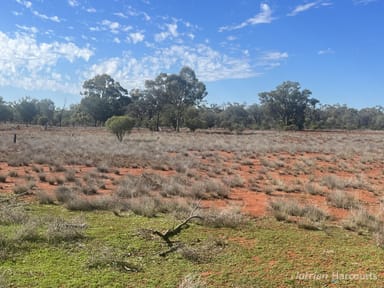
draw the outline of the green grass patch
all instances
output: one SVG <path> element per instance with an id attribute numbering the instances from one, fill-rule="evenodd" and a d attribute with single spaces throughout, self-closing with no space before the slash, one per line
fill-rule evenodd
<path id="1" fill-rule="evenodd" d="M 67 210 L 61 206 L 33 205 L 28 212 L 42 220 L 46 217 L 57 217 L 61 219 L 82 219 L 88 224 L 83 236 L 69 241 L 27 240 L 12 244 L 9 240 L 21 224 L 0 225 L 0 234 L 7 239 L 1 245 L 20 245 L 21 249 L 6 258 L 0 260 L 0 275 L 3 286 L 20 287 L 177 287 L 191 275 L 195 275 L 201 283 L 205 283 L 206 287 L 324 287 L 334 285 L 338 287 L 379 287 L 383 285 L 382 264 L 384 257 L 384 250 L 376 246 L 372 238 L 339 228 L 328 228 L 326 232 L 300 229 L 297 225 L 279 222 L 271 217 L 267 218 L 250 220 L 239 228 L 214 228 L 192 223 L 178 235 L 171 239 L 176 243 L 183 243 L 185 249 L 173 252 L 164 257 L 158 255 L 169 248 L 159 237 L 147 232 L 151 229 L 164 231 L 175 226 L 181 222 L 165 214 L 150 218 L 129 214 L 118 217 L 107 211 L 80 212 Z M 353 275 L 357 273 L 375 275 L 378 279 L 354 280 L 333 279 L 335 275 Z M 323 279 L 315 280 L 311 275 L 322 275 Z"/>

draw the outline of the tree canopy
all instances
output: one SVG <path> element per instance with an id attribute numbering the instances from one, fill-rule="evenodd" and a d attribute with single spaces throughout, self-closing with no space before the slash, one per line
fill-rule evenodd
<path id="1" fill-rule="evenodd" d="M 128 95 L 128 91 L 124 88 L 110 76 L 108 74 L 104 74 L 95 76 L 95 77 L 84 82 L 82 95 L 84 96 L 81 102 L 82 109 L 90 115 L 95 120 L 95 125 L 98 123 L 103 123 L 112 116 L 117 115 L 123 115 L 132 99 Z"/>
<path id="2" fill-rule="evenodd" d="M 266 107 L 275 120 L 279 121 L 281 125 L 287 128 L 293 128 L 301 130 L 304 128 L 306 113 L 310 103 L 316 103 L 317 100 L 309 97 L 313 93 L 307 89 L 301 90 L 299 82 L 285 81 L 274 90 L 269 92 L 263 92 L 259 94 L 260 103 Z"/>

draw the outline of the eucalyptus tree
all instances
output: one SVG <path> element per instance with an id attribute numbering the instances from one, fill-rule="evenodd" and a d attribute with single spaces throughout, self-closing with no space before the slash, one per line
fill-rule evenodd
<path id="1" fill-rule="evenodd" d="M 298 82 L 286 81 L 276 87 L 276 89 L 272 91 L 259 93 L 259 97 L 261 105 L 265 106 L 273 118 L 279 122 L 284 128 L 293 128 L 301 130 L 304 128 L 306 114 L 306 110 L 308 109 L 310 104 L 314 104 L 316 101 L 309 96 L 313 93 L 307 89 L 301 90 L 300 84 Z"/>
<path id="2" fill-rule="evenodd" d="M 80 93 L 83 97 L 80 103 L 84 111 L 91 115 L 95 122 L 95 126 L 98 123 L 103 123 L 112 116 L 117 115 L 123 115 L 126 111 L 127 107 L 131 101 L 130 97 L 128 95 L 128 91 L 124 88 L 109 75 L 107 74 L 101 74 L 103 75 L 98 75 L 91 79 L 85 81 L 83 85 L 83 91 Z"/>

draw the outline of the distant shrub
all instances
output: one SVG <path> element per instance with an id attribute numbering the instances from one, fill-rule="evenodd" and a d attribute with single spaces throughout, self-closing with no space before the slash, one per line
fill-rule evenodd
<path id="1" fill-rule="evenodd" d="M 325 194 L 324 190 L 325 189 L 318 184 L 316 183 L 307 183 L 304 188 L 304 190 L 308 193 L 312 195 L 323 195 Z"/>
<path id="2" fill-rule="evenodd" d="M 331 205 L 337 208 L 349 209 L 358 207 L 358 200 L 351 194 L 347 192 L 339 190 L 335 190 L 337 191 L 332 191 L 327 195 L 327 199 L 330 204 Z"/>
<path id="3" fill-rule="evenodd" d="M 153 181 L 157 181 L 155 176 L 148 176 L 148 174 L 144 174 L 141 176 L 133 176 L 129 175 L 124 178 L 118 185 L 116 191 L 116 195 L 123 198 L 132 198 L 141 196 L 146 195 L 150 192 L 151 189 L 158 185 Z M 161 185 L 160 183 L 157 184 Z"/>
<path id="4" fill-rule="evenodd" d="M 328 214 L 321 209 L 315 206 L 311 205 L 301 205 L 297 202 L 293 200 L 277 200 L 270 203 L 270 208 L 272 209 L 274 217 L 279 221 L 284 221 L 288 220 L 289 216 L 302 217 L 314 222 L 318 222 L 326 220 L 329 217 Z"/>
<path id="5" fill-rule="evenodd" d="M 377 231 L 380 225 L 380 222 L 378 218 L 368 212 L 365 208 L 361 207 L 359 209 L 351 211 L 351 215 L 347 218 L 343 224 L 344 228 L 349 230 L 356 231 L 360 229 L 366 229 L 370 231 Z"/>
<path id="6" fill-rule="evenodd" d="M 5 183 L 6 181 L 7 175 L 0 175 L 0 181 L 1 183 Z"/>
<path id="7" fill-rule="evenodd" d="M 193 197 L 201 199 L 217 198 L 221 199 L 224 198 L 228 198 L 230 191 L 229 186 L 226 185 L 219 181 L 215 180 L 205 180 L 207 181 L 203 181 L 195 182 L 192 186 L 190 190 L 190 195 Z"/>
<path id="8" fill-rule="evenodd" d="M 67 187 L 63 186 L 59 186 L 54 192 L 55 195 L 57 200 L 62 203 L 66 203 L 75 198 L 75 192 L 71 189 Z"/>
<path id="9" fill-rule="evenodd" d="M 40 204 L 53 204 L 55 202 L 55 198 L 53 194 L 45 191 L 40 190 L 35 193 L 38 200 Z"/>
<path id="10" fill-rule="evenodd" d="M 237 209 L 221 209 L 223 210 L 215 209 L 208 209 L 210 210 L 204 211 L 199 215 L 202 217 L 202 224 L 208 226 L 217 228 L 224 227 L 233 228 L 237 228 L 241 226 L 246 223 L 246 217 Z"/>
<path id="11" fill-rule="evenodd" d="M 20 224 L 24 223 L 28 220 L 28 216 L 25 210 L 22 206 L 4 205 L 0 205 L 0 224 L 3 225 L 9 225 Z"/>
<path id="12" fill-rule="evenodd" d="M 41 239 L 41 237 L 39 233 L 39 224 L 37 220 L 33 219 L 29 219 L 29 220 L 20 227 L 19 227 L 14 236 L 13 240 L 18 241 L 37 241 Z"/>
<path id="13" fill-rule="evenodd" d="M 71 221 L 68 221 L 62 218 L 58 218 L 54 217 L 49 223 L 47 229 L 47 236 L 48 242 L 53 243 L 64 241 L 70 241 L 83 238 L 85 237 L 85 230 L 87 227 L 86 223 L 80 219 L 75 219 Z"/>
<path id="14" fill-rule="evenodd" d="M 13 190 L 14 194 L 21 195 L 19 194 L 24 194 L 28 193 L 29 189 L 29 188 L 25 186 L 20 186 L 18 185 L 14 187 Z"/>
<path id="15" fill-rule="evenodd" d="M 192 274 L 188 274 L 190 275 L 185 276 L 182 280 L 178 287 L 179 288 L 202 288 L 206 287 L 206 284 L 201 280 L 200 276 Z"/>
<path id="16" fill-rule="evenodd" d="M 117 138 L 121 143 L 126 133 L 130 133 L 135 124 L 135 120 L 127 116 L 113 116 L 107 120 L 105 124 L 108 129 L 109 130 L 114 134 L 115 134 Z"/>
<path id="17" fill-rule="evenodd" d="M 342 178 L 332 174 L 330 175 L 325 175 L 322 179 L 322 184 L 331 189 L 344 189 L 347 185 L 347 181 Z"/>
<path id="18" fill-rule="evenodd" d="M 131 211 L 138 215 L 144 216 L 147 217 L 155 217 L 158 212 L 159 212 L 159 208 L 161 204 L 159 199 L 157 198 L 150 197 L 144 196 L 145 197 L 134 198 L 130 199 L 127 201 L 128 207 Z"/>

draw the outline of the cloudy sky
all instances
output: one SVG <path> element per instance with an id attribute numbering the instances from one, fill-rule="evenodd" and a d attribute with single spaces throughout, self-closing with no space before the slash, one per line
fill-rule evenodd
<path id="1" fill-rule="evenodd" d="M 286 80 L 296 81 L 313 92 L 313 96 L 325 104 L 344 104 L 358 108 L 384 104 L 384 0 L 292 0 L 288 1 L 268 0 L 263 1 L 249 0 L 29 0 L 2 0 L 0 16 L 0 95 L 7 101 L 14 101 L 24 96 L 53 99 L 60 106 L 79 102 L 82 83 L 98 74 L 107 73 L 128 89 L 143 86 L 145 79 L 152 79 L 161 72 L 176 73 L 186 64 L 194 69 L 199 79 L 206 83 L 208 92 L 207 103 L 237 102 L 250 104 L 258 101 L 258 93 L 271 90 Z"/>

